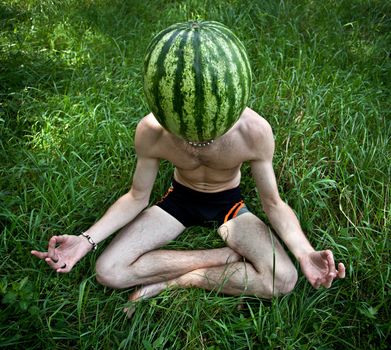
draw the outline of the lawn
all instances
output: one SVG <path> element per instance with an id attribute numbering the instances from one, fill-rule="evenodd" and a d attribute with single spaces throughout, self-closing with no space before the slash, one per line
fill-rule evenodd
<path id="1" fill-rule="evenodd" d="M 390 317 L 391 281 L 390 251 L 391 173 L 390 159 L 391 3 L 378 0 L 315 1 L 233 0 L 197 1 L 119 0 L 5 0 L 0 3 L 0 231 L 0 348 L 19 349 L 365 349 L 386 349 L 391 333 Z M 93 224 L 118 197 L 129 189 L 135 164 L 133 141 L 136 123 L 148 112 L 142 91 L 142 63 L 147 44 L 154 34 L 171 24 L 189 19 L 217 20 L 229 26 L 246 45 L 253 70 L 253 83 L 249 106 L 266 118 L 273 127 L 276 143 L 274 165 L 282 197 L 296 212 L 309 239 L 317 249 L 332 248 L 337 260 L 343 261 L 348 269 L 346 279 L 336 281 L 330 289 L 314 290 L 301 274 L 295 290 L 291 294 L 268 301 L 252 297 L 233 297 L 196 289 L 170 290 L 140 304 L 131 320 L 127 320 L 122 311 L 130 290 L 112 290 L 97 284 L 94 275 L 94 262 L 109 240 L 81 261 L 68 275 L 58 275 L 29 253 L 31 249 L 45 250 L 48 238 L 55 234 L 78 234 Z M 214 230 L 192 227 L 169 246 L 174 249 L 212 248 L 224 245 Z M 265 220 L 247 164 L 242 169 L 242 185 L 245 198 L 251 210 Z M 171 179 L 173 167 L 163 161 L 151 199 L 152 204 L 164 193 Z"/>

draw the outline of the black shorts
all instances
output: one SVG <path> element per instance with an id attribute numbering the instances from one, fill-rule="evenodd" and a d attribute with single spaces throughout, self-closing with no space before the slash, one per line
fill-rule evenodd
<path id="1" fill-rule="evenodd" d="M 172 184 L 165 196 L 156 205 L 158 206 L 182 223 L 185 227 L 198 226 L 212 227 L 216 225 L 220 226 L 223 223 L 248 211 L 246 206 L 243 201 L 239 187 L 216 193 L 211 193 L 199 192 L 189 188 L 173 180 Z"/>

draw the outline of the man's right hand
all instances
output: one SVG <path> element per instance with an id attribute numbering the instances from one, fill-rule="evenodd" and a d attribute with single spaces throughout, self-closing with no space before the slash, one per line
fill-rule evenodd
<path id="1" fill-rule="evenodd" d="M 47 252 L 31 251 L 31 254 L 41 259 L 46 261 L 48 265 L 59 273 L 65 273 L 70 272 L 74 265 L 88 253 L 92 248 L 92 246 L 85 237 L 81 236 L 65 235 L 60 236 L 54 236 L 50 238 Z"/>

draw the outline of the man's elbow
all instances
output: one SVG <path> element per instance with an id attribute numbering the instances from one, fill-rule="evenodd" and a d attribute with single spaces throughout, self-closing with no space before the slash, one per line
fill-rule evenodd
<path id="1" fill-rule="evenodd" d="M 134 203 L 136 202 L 139 207 L 143 209 L 147 207 L 149 203 L 149 194 L 142 191 L 138 191 L 133 189 L 131 189 L 127 194 L 132 203 Z"/>
<path id="2" fill-rule="evenodd" d="M 149 204 L 149 196 L 141 196 L 143 197 L 139 196 L 141 197 L 136 197 L 135 200 L 138 204 L 141 209 L 145 209 Z"/>
<path id="3" fill-rule="evenodd" d="M 271 214 L 276 211 L 277 211 L 282 207 L 286 205 L 284 201 L 278 196 L 273 197 L 267 198 L 262 200 L 262 207 L 264 211 L 267 215 Z"/>

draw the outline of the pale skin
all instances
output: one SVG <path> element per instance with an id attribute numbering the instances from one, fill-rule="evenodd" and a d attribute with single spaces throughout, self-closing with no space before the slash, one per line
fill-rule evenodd
<path id="1" fill-rule="evenodd" d="M 280 198 L 273 168 L 274 140 L 270 125 L 252 109 L 246 108 L 237 123 L 225 134 L 206 147 L 196 148 L 162 128 L 151 113 L 138 123 L 135 138 L 135 148 L 137 156 L 137 163 L 130 190 L 116 201 L 98 221 L 85 232 L 98 244 L 115 232 L 120 231 L 98 259 L 95 267 L 98 283 L 114 288 L 141 287 L 129 297 L 131 301 L 156 295 L 167 287 L 197 287 L 233 295 L 255 295 L 266 299 L 293 291 L 297 279 L 297 271 L 277 238 L 259 218 L 250 213 L 245 213 L 220 226 L 217 231 L 228 246 L 218 249 L 182 251 L 158 249 L 179 236 L 186 229 L 179 221 L 157 206 L 147 208 L 151 192 L 158 172 L 160 160 L 168 160 L 175 166 L 174 177 L 179 183 L 197 191 L 206 192 L 219 192 L 236 187 L 240 184 L 241 176 L 240 167 L 245 162 L 249 162 L 263 208 L 274 230 L 300 264 L 303 273 L 314 288 L 324 287 L 329 288 L 335 279 L 346 277 L 343 262 L 336 265 L 331 250 L 315 251 L 303 232 L 294 211 Z M 93 248 L 84 236 L 63 235 L 51 237 L 47 252 L 32 251 L 33 255 L 46 261 L 48 265 L 59 273 L 66 273 Z"/>

